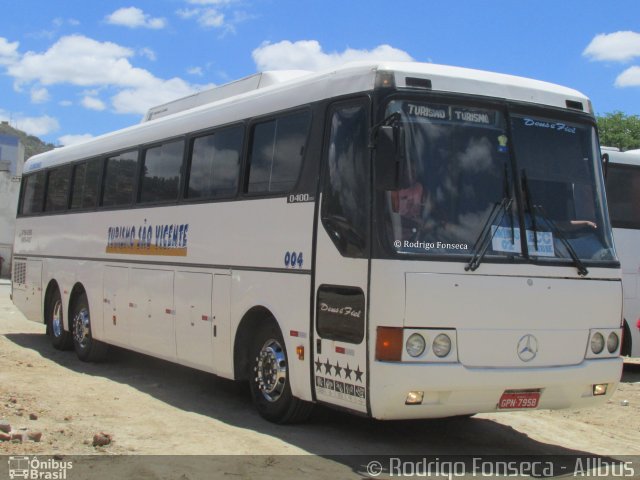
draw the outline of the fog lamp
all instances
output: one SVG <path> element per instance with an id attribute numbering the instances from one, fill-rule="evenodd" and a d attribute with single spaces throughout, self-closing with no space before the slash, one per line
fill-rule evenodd
<path id="1" fill-rule="evenodd" d="M 607 391 L 607 388 L 608 384 L 596 384 L 594 385 L 593 386 L 593 394 L 594 396 L 598 396 L 605 395 Z"/>
<path id="2" fill-rule="evenodd" d="M 424 391 L 410 391 L 407 396 L 405 402 L 406 405 L 418 405 L 422 403 L 424 395 Z"/>

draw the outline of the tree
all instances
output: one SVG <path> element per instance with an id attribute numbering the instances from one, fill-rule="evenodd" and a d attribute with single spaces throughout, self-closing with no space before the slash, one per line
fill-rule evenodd
<path id="1" fill-rule="evenodd" d="M 636 115 L 626 115 L 619 111 L 608 113 L 603 116 L 596 116 L 599 133 L 600 144 L 606 146 L 617 147 L 622 151 L 640 148 L 640 117 Z"/>

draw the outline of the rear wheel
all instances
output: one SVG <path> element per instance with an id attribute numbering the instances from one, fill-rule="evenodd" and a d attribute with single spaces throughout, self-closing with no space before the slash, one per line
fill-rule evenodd
<path id="1" fill-rule="evenodd" d="M 291 392 L 287 354 L 282 335 L 275 323 L 270 323 L 260 329 L 255 337 L 250 351 L 249 376 L 250 388 L 255 406 L 262 417 L 270 421 L 281 424 L 302 422 L 308 418 L 312 411 L 314 405 L 294 397 Z"/>
<path id="2" fill-rule="evenodd" d="M 93 338 L 91 328 L 91 323 L 90 312 L 86 294 L 82 293 L 75 301 L 72 311 L 72 326 L 73 342 L 75 350 L 79 359 L 83 361 L 96 362 L 104 360 L 109 346 Z"/>
<path id="3" fill-rule="evenodd" d="M 64 321 L 63 307 L 59 290 L 56 288 L 52 294 L 47 305 L 46 317 L 47 327 L 47 332 L 50 338 L 51 343 L 53 347 L 59 350 L 67 350 L 71 348 L 73 344 L 73 338 L 71 333 L 64 330 Z"/>

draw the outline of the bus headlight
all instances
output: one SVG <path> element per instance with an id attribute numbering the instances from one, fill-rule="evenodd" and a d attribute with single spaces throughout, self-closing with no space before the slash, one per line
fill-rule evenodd
<path id="1" fill-rule="evenodd" d="M 420 356 L 424 353 L 426 346 L 426 342 L 423 336 L 417 333 L 414 333 L 407 339 L 405 347 L 407 352 L 410 356 L 415 358 Z"/>
<path id="2" fill-rule="evenodd" d="M 608 337 L 607 340 L 607 348 L 609 352 L 613 354 L 618 348 L 619 344 L 619 340 L 618 336 L 615 332 L 611 332 Z"/>
<path id="3" fill-rule="evenodd" d="M 435 355 L 441 358 L 446 357 L 450 353 L 451 349 L 451 341 L 450 337 L 446 334 L 443 333 L 436 336 L 433 342 L 432 348 Z"/>
<path id="4" fill-rule="evenodd" d="M 605 341 L 603 336 L 600 332 L 595 332 L 591 338 L 590 347 L 593 353 L 597 355 L 598 354 L 600 354 L 603 350 L 605 345 Z"/>

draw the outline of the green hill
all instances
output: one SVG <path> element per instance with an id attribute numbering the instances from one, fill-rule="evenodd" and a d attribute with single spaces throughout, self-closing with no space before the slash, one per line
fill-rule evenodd
<path id="1" fill-rule="evenodd" d="M 39 138 L 12 127 L 6 122 L 0 122 L 0 134 L 12 135 L 19 137 L 25 149 L 25 161 L 32 156 L 41 153 L 51 150 L 55 147 L 53 144 L 43 142 Z"/>

